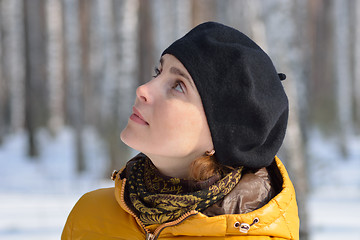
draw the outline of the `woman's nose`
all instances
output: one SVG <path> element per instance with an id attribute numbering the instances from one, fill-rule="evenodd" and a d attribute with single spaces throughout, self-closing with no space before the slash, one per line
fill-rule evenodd
<path id="1" fill-rule="evenodd" d="M 148 103 L 150 102 L 151 98 L 150 94 L 149 89 L 148 83 L 141 85 L 136 89 L 136 94 L 140 101 Z"/>

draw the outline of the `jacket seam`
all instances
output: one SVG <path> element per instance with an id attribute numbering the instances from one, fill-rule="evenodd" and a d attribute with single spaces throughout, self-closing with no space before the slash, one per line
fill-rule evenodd
<path id="1" fill-rule="evenodd" d="M 282 214 L 278 217 L 282 217 L 284 221 L 286 224 L 291 239 L 295 239 L 294 238 L 291 231 L 289 227 L 289 224 L 287 220 L 284 216 L 284 214 Z M 288 205 L 287 206 L 285 210 L 284 208 L 284 212 L 286 212 L 288 210 L 290 203 L 293 199 L 293 194 L 291 194 L 291 198 Z M 276 200 L 276 204 L 278 205 L 279 209 L 281 209 L 279 204 Z"/>

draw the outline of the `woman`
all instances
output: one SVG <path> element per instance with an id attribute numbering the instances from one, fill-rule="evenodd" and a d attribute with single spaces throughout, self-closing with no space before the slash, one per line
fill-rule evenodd
<path id="1" fill-rule="evenodd" d="M 286 171 L 280 160 L 275 156 L 284 138 L 288 115 L 288 101 L 281 82 L 286 75 L 277 73 L 269 57 L 251 40 L 239 31 L 215 22 L 207 22 L 196 27 L 183 37 L 175 42 L 163 52 L 155 75 L 151 81 L 137 88 L 135 104 L 127 125 L 121 134 L 122 142 L 141 152 L 129 161 L 124 169 L 113 174 L 115 188 L 101 189 L 85 194 L 75 206 L 69 216 L 62 235 L 62 239 L 196 239 L 298 239 L 299 223 L 294 189 Z"/>

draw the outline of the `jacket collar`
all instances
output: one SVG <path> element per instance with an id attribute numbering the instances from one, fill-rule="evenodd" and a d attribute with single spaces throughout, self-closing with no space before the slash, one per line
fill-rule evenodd
<path id="1" fill-rule="evenodd" d="M 177 225 L 164 228 L 161 232 L 161 236 L 168 237 L 180 235 L 195 236 L 214 236 L 237 235 L 256 235 L 281 237 L 287 239 L 299 239 L 298 233 L 299 223 L 295 193 L 293 186 L 286 170 L 279 158 L 275 157 L 276 166 L 279 171 L 283 183 L 281 192 L 272 199 L 263 207 L 254 211 L 244 214 L 231 214 L 209 217 L 201 213 L 191 216 L 185 221 Z M 120 206 L 127 212 L 126 205 L 120 198 L 121 194 L 122 184 L 125 179 L 121 180 L 120 176 L 124 176 L 124 169 L 117 174 L 115 182 L 115 196 Z M 247 233 L 240 231 L 240 226 L 249 226 Z M 148 227 L 150 231 L 154 230 L 159 225 L 152 225 Z M 260 220 L 253 225 L 255 219 Z"/>

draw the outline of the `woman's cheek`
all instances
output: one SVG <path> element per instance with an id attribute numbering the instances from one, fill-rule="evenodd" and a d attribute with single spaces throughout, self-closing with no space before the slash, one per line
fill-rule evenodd
<path id="1" fill-rule="evenodd" d="M 191 109 L 182 112 L 182 114 L 178 114 L 177 116 L 174 116 L 168 126 L 170 131 L 176 136 L 174 137 L 178 137 L 180 136 L 188 141 L 190 141 L 194 138 L 198 138 L 197 137 L 200 133 L 201 125 L 202 121 L 201 116 L 197 110 L 192 108 L 189 108 Z"/>

